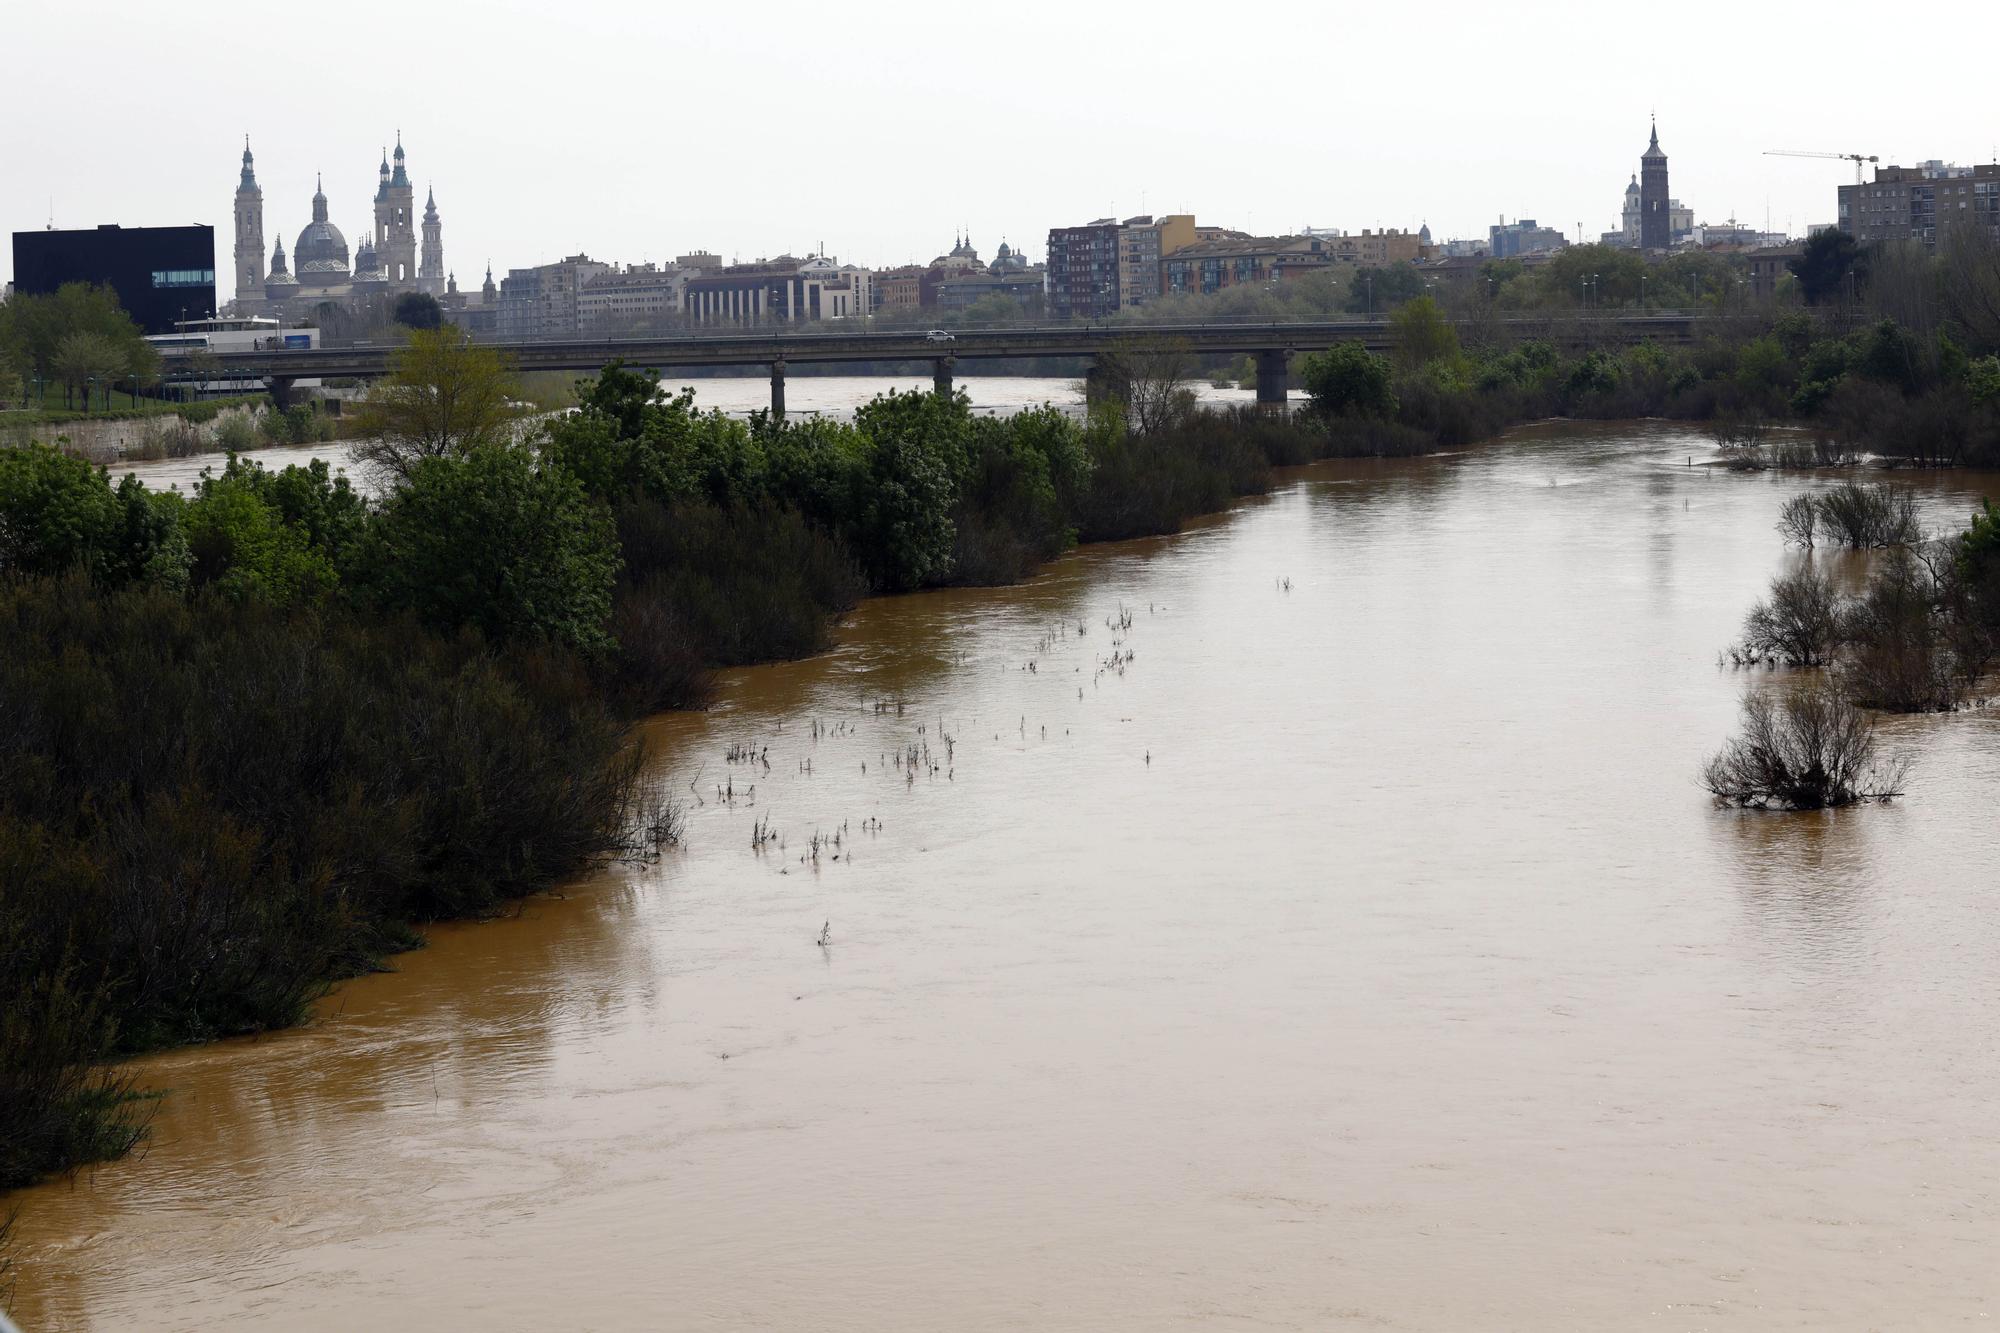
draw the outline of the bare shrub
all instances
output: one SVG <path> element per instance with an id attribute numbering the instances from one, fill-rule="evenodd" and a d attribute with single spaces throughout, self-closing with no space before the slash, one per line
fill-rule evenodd
<path id="1" fill-rule="evenodd" d="M 1958 705 L 1966 676 L 1954 652 L 1935 584 L 1923 565 L 1908 549 L 1888 552 L 1865 592 L 1844 611 L 1842 634 L 1848 646 L 1840 679 L 1849 698 L 1862 705 L 1897 712 L 1946 711 Z"/>
<path id="2" fill-rule="evenodd" d="M 1818 511 L 1815 497 L 1808 493 L 1803 493 L 1787 499 L 1781 508 L 1777 528 L 1788 544 L 1810 549 L 1815 545 Z"/>
<path id="3" fill-rule="evenodd" d="M 1773 579 L 1769 600 L 1758 603 L 1745 620 L 1743 657 L 1753 661 L 1776 660 L 1790 666 L 1818 666 L 1830 660 L 1841 640 L 1843 618 L 1840 596 L 1829 577 L 1810 567 Z"/>
<path id="4" fill-rule="evenodd" d="M 1816 497 L 1820 530 L 1853 550 L 1907 544 L 1920 539 L 1921 531 L 1914 492 L 1905 487 L 1884 484 L 1868 485 L 1849 483 L 1826 490 Z"/>
<path id="5" fill-rule="evenodd" d="M 635 786 L 626 812 L 626 830 L 622 840 L 624 859 L 634 861 L 658 861 L 667 847 L 680 846 L 686 831 L 687 815 L 685 802 L 673 797 L 664 786 L 641 792 Z"/>
<path id="6" fill-rule="evenodd" d="M 1719 446 L 1726 451 L 1731 449 L 1756 450 L 1764 444 L 1769 434 L 1769 428 L 1761 414 L 1754 412 L 1726 413 L 1717 416 L 1711 423 L 1711 433 Z"/>
<path id="7" fill-rule="evenodd" d="M 1703 785 L 1722 803 L 1748 807 L 1802 810 L 1838 807 L 1869 800 L 1886 800 L 1901 794 L 1909 760 L 1899 757 L 1878 761 L 1874 724 L 1864 713 L 1824 684 L 1817 683 L 1777 699 L 1753 692 L 1744 699 L 1744 731 L 1710 759 L 1702 775 Z"/>

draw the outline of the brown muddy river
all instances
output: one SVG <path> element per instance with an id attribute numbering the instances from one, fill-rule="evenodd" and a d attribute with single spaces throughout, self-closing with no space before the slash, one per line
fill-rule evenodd
<path id="1" fill-rule="evenodd" d="M 2000 711 L 1887 721 L 1889 740 L 1917 756 L 1904 801 L 1821 816 L 1714 810 L 1694 776 L 1732 727 L 1748 677 L 1717 669 L 1716 654 L 1787 556 L 1771 524 L 1802 478 L 1710 475 L 1703 438 L 1660 425 L 1540 427 L 1458 458 L 1317 467 L 1179 538 L 1081 551 L 1028 586 L 886 599 L 863 606 L 828 657 L 734 674 L 714 712 L 654 723 L 659 775 L 692 803 L 687 845 L 654 867 L 619 866 L 494 924 L 443 927 L 395 972 L 340 987 L 311 1029 L 148 1059 L 144 1079 L 168 1090 L 146 1154 L 19 1196 L 23 1328 L 938 1329 L 1926 1329 L 1984 1325 L 2000 1302 L 2000 837 Z M 1933 525 L 1962 522 L 1978 477 L 1925 483 Z M 784 841 L 753 851 L 760 819 Z"/>

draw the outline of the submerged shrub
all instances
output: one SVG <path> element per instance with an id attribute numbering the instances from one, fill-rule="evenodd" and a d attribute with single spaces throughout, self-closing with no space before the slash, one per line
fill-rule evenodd
<path id="1" fill-rule="evenodd" d="M 1743 700 L 1744 734 L 1730 741 L 1704 768 L 1701 782 L 1721 802 L 1757 808 L 1818 809 L 1900 796 L 1909 761 L 1899 758 L 1878 762 L 1874 726 L 1864 713 L 1821 682 L 1776 698 L 1754 692 Z"/>
<path id="2" fill-rule="evenodd" d="M 1816 496 L 1819 529 L 1853 550 L 1904 544 L 1918 540 L 1921 533 L 1915 494 L 1907 487 L 1884 484 L 1867 485 L 1848 483 L 1825 490 Z"/>
<path id="3" fill-rule="evenodd" d="M 1842 634 L 1848 645 L 1840 680 L 1849 697 L 1861 705 L 1897 712 L 1945 711 L 1957 706 L 1967 674 L 1958 662 L 1933 580 L 1909 550 L 1889 551 L 1871 577 L 1866 592 L 1850 605 L 1843 616 Z"/>
<path id="4" fill-rule="evenodd" d="M 1793 667 L 1816 666 L 1829 661 L 1840 641 L 1842 626 L 1841 600 L 1830 578 L 1810 567 L 1773 579 L 1769 598 L 1753 607 L 1745 623 L 1743 656 L 1758 660 L 1776 660 Z"/>

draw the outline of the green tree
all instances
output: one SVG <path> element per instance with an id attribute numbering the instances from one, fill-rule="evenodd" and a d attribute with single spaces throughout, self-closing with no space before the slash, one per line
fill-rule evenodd
<path id="1" fill-rule="evenodd" d="M 65 373 L 97 374 L 102 379 L 148 378 L 157 372 L 157 356 L 109 287 L 70 282 L 51 294 L 22 294 L 0 307 L 0 354 L 10 358 L 23 379 L 35 376 L 72 386 L 84 382 Z M 92 335 L 93 342 L 73 344 L 65 367 L 59 368 L 66 342 L 79 335 Z"/>
<path id="2" fill-rule="evenodd" d="M 1392 375 L 1389 361 L 1354 342 L 1343 342 L 1323 352 L 1310 354 L 1300 359 L 1300 376 L 1316 411 L 1325 417 L 1388 417 L 1395 413 L 1396 401 L 1391 388 Z"/>
<path id="3" fill-rule="evenodd" d="M 1390 324 L 1397 365 L 1406 370 L 1419 369 L 1434 362 L 1455 360 L 1460 354 L 1459 338 L 1453 326 L 1433 299 L 1424 294 L 1399 306 L 1391 317 Z"/>
<path id="4" fill-rule="evenodd" d="M 474 626 L 491 641 L 550 641 L 594 655 L 614 647 L 607 625 L 620 561 L 611 513 L 565 470 L 518 445 L 483 444 L 460 453 L 419 458 L 371 524 L 355 558 L 356 579 L 365 596 L 383 610 L 412 612 L 423 622 L 443 630 Z"/>
<path id="5" fill-rule="evenodd" d="M 265 500 L 252 479 L 233 470 L 220 477 L 204 475 L 185 514 L 188 539 L 194 557 L 193 580 L 240 598 L 252 597 L 280 605 L 316 600 L 332 592 L 340 582 L 333 565 L 300 530 L 285 522 L 279 511 Z"/>
<path id="6" fill-rule="evenodd" d="M 34 575 L 54 575 L 81 568 L 99 583 L 114 585 L 148 579 L 175 588 L 185 583 L 189 552 L 178 518 L 177 497 L 151 494 L 129 475 L 114 491 L 105 472 L 48 446 L 32 445 L 0 449 L 0 571 Z"/>
<path id="7" fill-rule="evenodd" d="M 1992 355 L 1970 362 L 1967 368 L 1966 383 L 1974 405 L 1992 404 L 2000 407 L 2000 355 Z"/>
<path id="8" fill-rule="evenodd" d="M 1843 231 L 1825 230 L 1811 237 L 1805 244 L 1800 255 L 1787 261 L 1790 272 L 1798 279 L 1803 297 L 1808 305 L 1817 305 L 1836 300 L 1848 292 L 1850 275 L 1857 285 L 1866 275 L 1866 257 L 1853 236 Z"/>
<path id="9" fill-rule="evenodd" d="M 1639 304 L 1644 279 L 1653 277 L 1643 257 L 1631 251 L 1598 244 L 1568 246 L 1555 252 L 1534 275 L 1546 304 L 1558 306 L 1587 305 L 1593 308 L 1612 308 Z"/>
<path id="10" fill-rule="evenodd" d="M 872 400 L 856 413 L 856 429 L 867 440 L 867 469 L 856 477 L 863 493 L 853 498 L 854 546 L 878 587 L 892 591 L 908 590 L 943 577 L 950 570 L 955 534 L 952 515 L 957 501 L 957 481 L 966 471 L 970 405 L 962 392 L 946 396 L 918 391 L 892 392 Z"/>
<path id="11" fill-rule="evenodd" d="M 395 324 L 414 330 L 437 330 L 444 324 L 442 307 L 435 297 L 426 292 L 413 291 L 399 294 L 392 308 L 392 319 Z"/>
<path id="12" fill-rule="evenodd" d="M 339 584 L 339 570 L 366 530 L 367 506 L 344 475 L 334 475 L 323 460 L 270 472 L 249 459 L 231 458 L 220 476 L 205 470 L 185 514 L 195 582 L 216 585 L 228 592 L 281 604 L 314 600 L 331 593 Z"/>
<path id="13" fill-rule="evenodd" d="M 91 409 L 93 395 L 107 394 L 112 381 L 120 375 L 126 364 L 126 353 L 112 337 L 93 331 L 83 330 L 66 334 L 57 348 L 52 366 L 55 377 L 64 385 L 66 401 L 80 401 L 85 412 Z"/>
<path id="14" fill-rule="evenodd" d="M 514 377 L 497 350 L 472 343 L 468 336 L 455 328 L 410 331 L 406 344 L 392 357 L 389 377 L 373 388 L 363 406 L 359 426 L 364 438 L 354 449 L 355 456 L 392 483 L 406 482 L 422 459 L 458 455 L 510 440 L 517 412 L 514 406 Z"/>
<path id="15" fill-rule="evenodd" d="M 1425 293 L 1426 287 L 1423 278 L 1410 263 L 1404 262 L 1378 268 L 1364 269 L 1349 280 L 1345 309 L 1349 314 L 1381 314 Z"/>

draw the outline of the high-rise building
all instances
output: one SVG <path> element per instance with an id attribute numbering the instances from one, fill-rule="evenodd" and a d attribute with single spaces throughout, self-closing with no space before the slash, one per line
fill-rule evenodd
<path id="1" fill-rule="evenodd" d="M 239 187 L 235 197 L 235 246 L 234 250 L 236 295 L 239 300 L 256 300 L 262 297 L 265 276 L 261 189 L 255 179 L 252 151 L 246 134 Z"/>
<path id="2" fill-rule="evenodd" d="M 1503 219 L 1501 224 L 1489 228 L 1488 254 L 1497 259 L 1549 252 L 1563 248 L 1568 242 L 1560 230 L 1538 226 L 1535 219 L 1521 218 L 1512 224 L 1506 224 Z"/>
<path id="3" fill-rule="evenodd" d="M 1656 123 L 1652 130 L 1649 147 L 1641 159 L 1640 186 L 1640 247 L 1644 250 L 1665 250 L 1671 248 L 1673 236 L 1668 177 L 1668 159 L 1659 146 Z"/>
<path id="4" fill-rule="evenodd" d="M 1115 314 L 1121 305 L 1120 288 L 1119 221 L 1104 217 L 1082 226 L 1050 229 L 1048 240 L 1048 312 L 1054 319 L 1103 319 Z"/>
<path id="5" fill-rule="evenodd" d="M 1931 248 L 1955 227 L 1979 228 L 2000 242 L 2000 163 L 1959 167 L 1932 160 L 1910 168 L 1892 165 L 1877 167 L 1872 182 L 1838 187 L 1838 226 L 1862 243 L 1913 240 Z"/>

